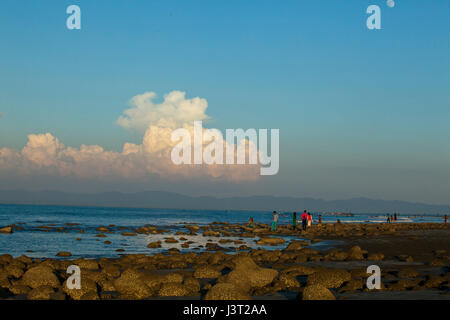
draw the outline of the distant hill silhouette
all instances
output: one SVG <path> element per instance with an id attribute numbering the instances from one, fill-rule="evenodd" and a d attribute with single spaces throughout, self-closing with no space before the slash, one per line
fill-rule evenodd
<path id="1" fill-rule="evenodd" d="M 154 191 L 131 193 L 110 192 L 96 193 L 69 193 L 57 191 L 33 191 L 13 190 L 9 191 L 0 191 L 0 204 L 64 205 L 71 206 L 90 206 L 113 207 L 146 208 L 189 209 L 245 210 L 268 210 L 299 211 L 305 209 L 315 212 L 327 211 L 340 212 L 369 213 L 389 213 L 397 212 L 413 214 L 450 214 L 450 205 L 434 205 L 401 201 L 378 200 L 366 198 L 355 198 L 344 200 L 328 200 L 308 198 L 265 196 L 233 197 L 218 198 L 210 196 L 192 197 L 170 192 Z"/>

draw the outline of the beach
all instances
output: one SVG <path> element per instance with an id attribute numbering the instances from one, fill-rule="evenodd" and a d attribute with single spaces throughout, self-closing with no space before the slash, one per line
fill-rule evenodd
<path id="1" fill-rule="evenodd" d="M 292 225 L 280 224 L 276 231 L 271 231 L 269 224 L 257 223 L 252 229 L 244 223 L 213 222 L 205 224 L 186 223 L 174 230 L 171 225 L 163 226 L 145 225 L 125 228 L 111 224 L 96 226 L 90 237 L 103 246 L 108 246 L 119 238 L 123 246 L 114 250 L 116 256 L 90 258 L 72 254 L 69 247 L 51 256 L 31 257 L 26 254 L 14 255 L 3 252 L 0 258 L 0 298 L 5 299 L 52 299 L 56 300 L 139 299 L 204 299 L 208 300 L 287 299 L 319 300 L 378 299 L 450 299 L 450 253 L 450 228 L 448 223 L 316 223 L 306 230 L 293 230 Z M 44 236 L 53 237 L 57 234 L 67 235 L 77 233 L 78 242 L 83 242 L 83 224 L 66 222 L 65 226 L 42 225 L 33 227 Z M 366 268 L 372 264 L 381 268 L 381 289 L 367 289 L 366 279 L 370 276 Z M 67 280 L 71 275 L 67 273 L 67 268 L 72 265 L 79 266 L 81 273 L 81 289 L 68 289 Z M 0 240 L 12 239 L 26 229 L 25 224 L 10 224 L 11 233 L 0 233 Z M 127 253 L 126 240 L 143 238 L 141 253 Z"/>

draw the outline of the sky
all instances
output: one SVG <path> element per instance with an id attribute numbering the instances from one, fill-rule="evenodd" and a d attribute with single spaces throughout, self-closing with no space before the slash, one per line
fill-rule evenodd
<path id="1" fill-rule="evenodd" d="M 397 0 L 391 9 L 384 0 L 270 1 L 259 0 L 183 1 L 118 0 L 114 1 L 43 1 L 1 0 L 0 8 L 0 189 L 58 190 L 79 192 L 163 190 L 192 195 L 271 195 L 342 199 L 362 196 L 379 199 L 450 204 L 450 3 L 446 0 Z M 197 117 L 205 119 L 205 127 L 221 130 L 239 128 L 275 128 L 280 130 L 280 168 L 277 175 L 256 177 L 254 167 L 174 167 L 165 159 L 172 146 L 168 138 L 169 129 L 188 124 Z M 68 30 L 66 8 L 73 3 L 81 7 L 81 30 Z M 373 3 L 381 8 L 381 30 L 368 30 L 366 8 Z"/>

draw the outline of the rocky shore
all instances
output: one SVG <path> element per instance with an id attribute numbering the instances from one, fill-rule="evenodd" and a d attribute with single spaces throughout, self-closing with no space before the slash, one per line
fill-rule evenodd
<path id="1" fill-rule="evenodd" d="M 174 248 L 155 254 L 124 254 L 117 258 L 83 259 L 71 259 L 70 251 L 62 251 L 54 258 L 33 259 L 24 255 L 16 257 L 6 254 L 0 255 L 0 299 L 6 299 L 54 300 L 141 299 L 226 299 L 376 299 L 380 298 L 413 299 L 450 299 L 450 232 L 449 224 L 417 223 L 381 224 L 330 224 L 314 225 L 306 231 L 292 230 L 291 226 L 280 226 L 276 232 L 271 232 L 268 225 L 258 224 L 253 229 L 241 225 L 216 222 L 207 226 L 186 225 L 186 232 L 179 231 L 177 240 L 169 233 L 164 241 L 181 242 L 181 250 Z M 152 235 L 168 231 L 154 226 L 145 226 L 131 230 L 121 230 L 112 226 L 101 226 L 97 228 L 98 235 L 120 232 L 125 238 L 141 233 Z M 207 243 L 203 252 L 182 252 L 191 245 L 182 236 L 196 234 L 217 239 Z M 367 265 L 380 265 L 382 285 L 380 290 L 370 290 L 366 287 Z M 233 248 L 227 247 L 231 237 L 254 238 L 255 243 L 266 246 L 283 245 L 283 249 L 252 249 L 238 243 Z M 81 289 L 68 289 L 66 283 L 69 276 L 66 271 L 72 264 L 81 268 Z M 341 244 L 334 248 L 323 250 L 314 249 L 311 245 L 326 240 L 339 240 Z M 148 244 L 148 248 L 156 248 L 162 244 L 156 241 Z M 286 235 L 296 239 L 285 243 Z M 9 226 L 12 232 L 20 225 Z"/>

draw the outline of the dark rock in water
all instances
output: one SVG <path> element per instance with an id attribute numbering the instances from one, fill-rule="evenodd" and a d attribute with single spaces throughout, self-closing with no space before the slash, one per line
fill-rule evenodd
<path id="1" fill-rule="evenodd" d="M 161 241 L 155 241 L 157 242 L 152 242 L 147 245 L 148 248 L 161 248 Z"/>
<path id="2" fill-rule="evenodd" d="M 137 236 L 137 233 L 131 232 L 124 232 L 122 233 L 121 234 L 121 235 L 126 236 Z"/>
<path id="3" fill-rule="evenodd" d="M 173 238 L 166 238 L 165 241 L 167 243 L 178 243 L 178 240 L 177 240 Z"/>
<path id="4" fill-rule="evenodd" d="M 0 233 L 5 233 L 9 234 L 13 233 L 13 228 L 8 226 L 9 227 L 6 227 L 0 228 Z"/>
<path id="5" fill-rule="evenodd" d="M 108 241 L 104 241 L 104 244 L 111 244 L 113 242 L 106 240 Z"/>
<path id="6" fill-rule="evenodd" d="M 117 249 L 116 252 L 123 252 L 126 250 L 122 249 Z"/>
<path id="7" fill-rule="evenodd" d="M 69 257 L 73 255 L 69 252 L 63 252 L 65 251 L 61 252 L 60 252 L 56 254 L 56 256 L 63 257 Z"/>
<path id="8" fill-rule="evenodd" d="M 261 239 L 257 241 L 257 244 L 262 245 L 280 245 L 285 243 L 285 240 L 281 238 L 263 237 Z"/>
<path id="9" fill-rule="evenodd" d="M 303 290 L 302 297 L 303 300 L 334 300 L 336 299 L 329 289 L 319 284 L 315 284 L 313 285 L 309 285 Z"/>

